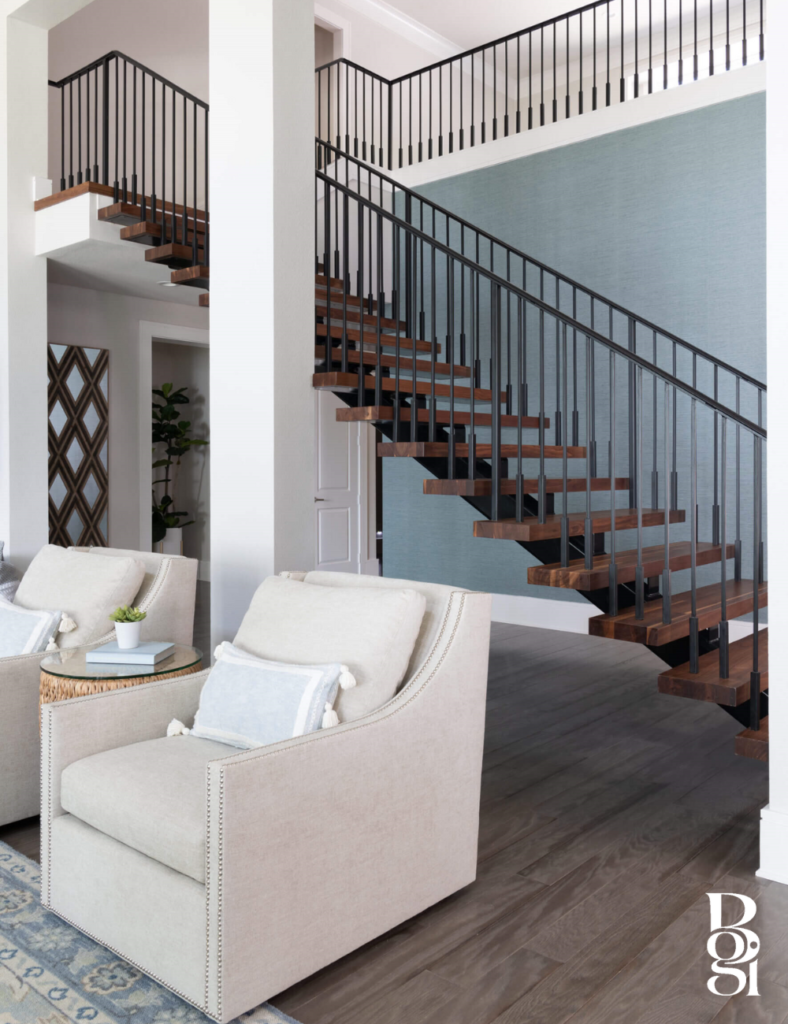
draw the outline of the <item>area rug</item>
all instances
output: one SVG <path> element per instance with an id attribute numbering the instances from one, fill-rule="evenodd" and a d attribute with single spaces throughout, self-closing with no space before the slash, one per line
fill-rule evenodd
<path id="1" fill-rule="evenodd" d="M 0 1024 L 75 1024 L 81 1022 L 111 1024 L 209 1024 L 210 1019 L 109 950 L 101 946 L 42 907 L 39 898 L 40 866 L 0 841 Z M 237 1019 L 245 1024 L 298 1024 L 267 1003 Z"/>

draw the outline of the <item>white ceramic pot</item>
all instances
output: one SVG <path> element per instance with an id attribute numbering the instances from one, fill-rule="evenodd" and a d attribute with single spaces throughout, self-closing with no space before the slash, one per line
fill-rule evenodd
<path id="1" fill-rule="evenodd" d="M 161 544 L 161 553 L 167 555 L 181 555 L 183 550 L 182 532 L 182 528 L 178 527 L 176 528 L 168 528 Z"/>
<path id="2" fill-rule="evenodd" d="M 117 641 L 119 649 L 128 650 L 139 647 L 140 639 L 141 621 L 135 622 L 116 622 L 115 627 Z"/>

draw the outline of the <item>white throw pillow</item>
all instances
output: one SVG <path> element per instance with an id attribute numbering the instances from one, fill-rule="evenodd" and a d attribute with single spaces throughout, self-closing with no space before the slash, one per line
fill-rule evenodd
<path id="1" fill-rule="evenodd" d="M 235 645 L 259 657 L 287 663 L 342 663 L 348 666 L 358 684 L 353 688 L 341 689 L 335 705 L 341 722 L 352 721 L 376 710 L 393 698 L 404 677 L 419 631 L 426 605 L 424 596 L 412 589 L 332 588 L 270 576 L 257 590 L 234 641 Z"/>
<path id="2" fill-rule="evenodd" d="M 36 555 L 22 579 L 14 599 L 15 604 L 27 609 L 59 608 L 76 623 L 76 629 L 59 636 L 58 641 L 61 650 L 93 642 L 111 631 L 113 626 L 108 617 L 118 606 L 133 603 L 145 575 L 144 563 L 134 558 L 108 558 L 82 552 L 69 551 L 55 545 L 47 545 Z"/>
<path id="3" fill-rule="evenodd" d="M 261 659 L 225 642 L 220 658 L 212 669 L 201 691 L 199 707 L 191 734 L 196 737 L 225 743 L 246 749 L 266 745 L 337 724 L 336 716 L 332 713 L 341 669 L 340 664 L 304 665 L 284 664 Z M 173 722 L 168 730 L 169 735 L 187 732 L 179 723 Z"/>
<path id="4" fill-rule="evenodd" d="M 62 613 L 58 611 L 33 610 L 25 609 L 0 596 L 0 658 L 8 657 L 45 651 L 49 642 L 57 632 Z"/>

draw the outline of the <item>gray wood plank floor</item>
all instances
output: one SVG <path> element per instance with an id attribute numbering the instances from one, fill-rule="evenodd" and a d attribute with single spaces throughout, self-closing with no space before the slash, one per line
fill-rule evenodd
<path id="1" fill-rule="evenodd" d="M 767 801 L 767 766 L 735 757 L 732 738 L 741 727 L 719 708 L 657 694 L 658 658 L 634 644 L 494 623 L 491 653 L 478 877 L 471 886 L 273 999 L 272 1003 L 305 1024 L 668 1024 L 783 1024 L 788 1018 L 788 888 L 757 879 L 759 810 Z M 715 890 L 753 895 L 759 907 L 753 926 L 761 937 L 760 998 L 713 996 L 708 990 L 708 892 Z M 0 838 L 31 856 L 37 856 L 38 823 L 36 819 L 0 830 Z M 207 585 L 201 586 L 195 643 L 208 651 Z"/>

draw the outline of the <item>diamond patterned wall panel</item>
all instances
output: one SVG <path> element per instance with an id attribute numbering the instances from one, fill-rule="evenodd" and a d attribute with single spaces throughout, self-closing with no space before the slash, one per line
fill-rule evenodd
<path id="1" fill-rule="evenodd" d="M 108 500 L 108 351 L 94 348 L 87 349 L 75 346 L 50 345 L 48 352 L 49 388 L 49 542 L 63 546 L 76 545 L 108 546 Z"/>

